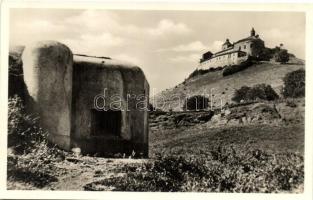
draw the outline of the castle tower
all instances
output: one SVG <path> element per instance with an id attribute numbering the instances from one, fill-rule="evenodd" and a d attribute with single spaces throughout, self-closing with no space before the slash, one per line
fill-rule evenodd
<path id="1" fill-rule="evenodd" d="M 222 48 L 223 50 L 228 48 L 232 45 L 229 40 L 230 39 L 226 39 L 226 40 L 222 46 Z"/>
<path id="2" fill-rule="evenodd" d="M 255 36 L 255 31 L 253 27 L 252 28 L 252 29 L 250 33 L 250 36 Z"/>

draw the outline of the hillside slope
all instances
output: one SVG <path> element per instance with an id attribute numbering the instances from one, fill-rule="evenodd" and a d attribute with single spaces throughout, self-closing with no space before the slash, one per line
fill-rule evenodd
<path id="1" fill-rule="evenodd" d="M 161 92 L 151 98 L 150 101 L 154 106 L 163 110 L 167 110 L 171 109 L 175 111 L 182 110 L 183 103 L 188 96 L 199 95 L 205 94 L 209 98 L 212 90 L 213 98 L 213 106 L 219 106 L 227 102 L 230 103 L 235 90 L 245 85 L 250 86 L 262 83 L 270 84 L 279 95 L 283 84 L 283 77 L 289 72 L 304 68 L 305 66 L 301 64 L 284 64 L 286 65 L 268 62 L 262 62 L 242 71 L 229 76 L 223 77 L 222 70 L 209 73 L 191 78 L 173 88 Z"/>

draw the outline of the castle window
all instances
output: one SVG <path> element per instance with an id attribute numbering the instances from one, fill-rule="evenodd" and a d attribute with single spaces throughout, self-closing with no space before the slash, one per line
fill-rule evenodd
<path id="1" fill-rule="evenodd" d="M 253 44 L 250 44 L 250 48 L 254 47 L 253 46 Z"/>
<path id="2" fill-rule="evenodd" d="M 244 45 L 244 49 L 246 49 L 246 45 Z"/>

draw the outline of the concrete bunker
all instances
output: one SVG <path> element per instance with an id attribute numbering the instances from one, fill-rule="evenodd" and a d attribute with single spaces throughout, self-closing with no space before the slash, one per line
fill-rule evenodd
<path id="1" fill-rule="evenodd" d="M 65 150 L 69 150 L 75 147 L 79 147 L 83 154 L 96 154 L 102 156 L 112 156 L 117 153 L 126 154 L 136 153 L 134 155 L 148 157 L 148 113 L 147 108 L 149 96 L 149 85 L 142 70 L 138 67 L 105 57 L 95 57 L 83 55 L 73 55 L 70 49 L 66 46 L 58 42 L 52 41 L 43 41 L 30 46 L 26 46 L 22 55 L 25 85 L 26 85 L 29 96 L 26 100 L 26 104 L 30 111 L 39 113 L 41 126 L 49 132 L 49 140 Z"/>

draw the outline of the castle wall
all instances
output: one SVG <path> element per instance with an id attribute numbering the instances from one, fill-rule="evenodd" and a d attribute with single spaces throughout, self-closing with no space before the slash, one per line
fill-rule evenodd
<path id="1" fill-rule="evenodd" d="M 247 56 L 242 57 L 238 57 L 238 52 L 233 52 L 235 53 L 231 53 L 224 55 L 219 56 L 203 62 L 199 64 L 199 68 L 206 69 L 221 67 L 233 65 L 235 65 L 239 64 L 247 59 Z"/>
<path id="2" fill-rule="evenodd" d="M 257 40 L 249 40 L 234 44 L 234 49 L 236 50 L 240 50 L 245 52 L 249 55 L 253 57 L 258 57 L 259 54 L 260 56 L 261 51 L 265 48 L 264 43 L 262 40 L 255 39 Z"/>
<path id="3" fill-rule="evenodd" d="M 52 142 L 67 150 L 70 149 L 71 114 L 72 86 L 72 72 L 73 58 L 71 50 L 63 44 L 52 41 L 42 41 L 26 47 L 22 55 L 24 76 L 24 81 L 26 85 L 28 96 L 26 99 L 26 106 L 28 110 L 39 114 L 41 127 L 49 132 L 48 139 Z"/>
<path id="4" fill-rule="evenodd" d="M 251 46 L 252 42 L 253 41 L 250 40 L 246 41 L 234 44 L 234 49 L 237 50 L 243 51 L 247 53 L 249 55 L 253 54 L 252 53 L 252 49 Z"/>

